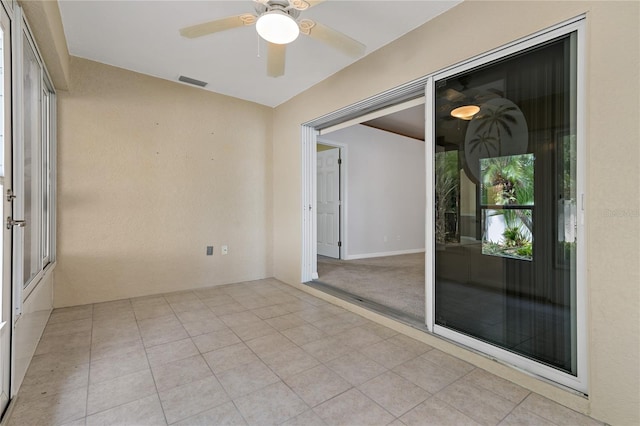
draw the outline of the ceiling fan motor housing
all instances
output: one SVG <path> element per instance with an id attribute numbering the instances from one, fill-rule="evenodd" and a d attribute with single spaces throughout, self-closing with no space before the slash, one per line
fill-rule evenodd
<path id="1" fill-rule="evenodd" d="M 266 2 L 256 2 L 255 9 L 259 17 L 267 12 L 278 11 L 282 12 L 288 15 L 295 20 L 300 16 L 300 11 L 296 8 L 287 0 L 270 0 Z"/>

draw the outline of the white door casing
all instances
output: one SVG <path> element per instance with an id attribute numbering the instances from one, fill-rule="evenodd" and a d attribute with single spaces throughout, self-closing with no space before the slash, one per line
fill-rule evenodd
<path id="1" fill-rule="evenodd" d="M 317 254 L 324 256 L 335 258 L 340 258 L 340 148 L 317 152 Z"/>
<path id="2" fill-rule="evenodd" d="M 2 100 L 0 120 L 0 147 L 2 156 L 0 160 L 0 194 L 2 198 L 0 216 L 2 220 L 2 254 L 0 258 L 2 285 L 0 292 L 0 414 L 5 410 L 10 398 L 12 312 L 11 300 L 12 296 L 12 276 L 11 272 L 12 252 L 12 230 L 4 226 L 6 216 L 12 212 L 12 198 L 7 196 L 12 189 L 12 136 L 11 55 L 11 34 L 10 19 L 3 7 L 0 4 L 0 26 L 2 49 L 0 80 Z"/>

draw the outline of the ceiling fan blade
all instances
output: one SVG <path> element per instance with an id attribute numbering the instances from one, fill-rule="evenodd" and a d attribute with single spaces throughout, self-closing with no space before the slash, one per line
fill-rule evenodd
<path id="1" fill-rule="evenodd" d="M 267 52 L 267 75 L 271 77 L 278 77 L 284 75 L 285 68 L 285 64 L 286 44 L 281 44 L 267 43 L 268 47 Z"/>
<path id="2" fill-rule="evenodd" d="M 255 23 L 257 19 L 257 17 L 251 14 L 244 14 L 242 15 L 232 16 L 192 26 L 180 29 L 180 34 L 185 37 L 190 38 L 195 38 L 222 31 L 228 30 L 233 28 L 251 25 Z"/>
<path id="3" fill-rule="evenodd" d="M 315 6 L 327 0 L 291 0 L 290 3 L 292 7 L 298 10 L 305 10 L 307 9 Z"/>
<path id="4" fill-rule="evenodd" d="M 325 43 L 336 49 L 341 51 L 349 56 L 356 57 L 362 56 L 365 52 L 366 46 L 344 34 L 331 28 L 308 19 L 304 19 L 300 21 L 299 25 L 301 33 L 308 35 L 310 37 Z"/>

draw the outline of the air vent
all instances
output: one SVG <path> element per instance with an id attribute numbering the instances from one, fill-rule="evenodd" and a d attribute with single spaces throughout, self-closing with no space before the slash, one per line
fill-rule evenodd
<path id="1" fill-rule="evenodd" d="M 199 80 L 184 76 L 180 75 L 178 79 L 179 81 L 201 87 L 205 87 L 208 83 Z"/>

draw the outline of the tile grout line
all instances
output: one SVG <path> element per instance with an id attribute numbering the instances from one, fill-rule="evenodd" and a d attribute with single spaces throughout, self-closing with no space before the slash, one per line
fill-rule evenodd
<path id="1" fill-rule="evenodd" d="M 290 391 L 306 405 L 308 409 L 305 412 L 310 410 L 317 415 L 313 409 L 319 405 L 332 399 L 352 389 L 356 388 L 349 383 L 350 387 L 344 391 L 332 397 L 313 406 L 309 404 L 293 389 L 290 386 L 285 380 L 274 371 L 272 367 L 242 339 L 238 336 L 243 344 L 279 379 L 279 382 L 283 383 Z M 282 333 L 283 330 L 276 329 L 276 333 L 293 343 L 295 347 L 301 350 L 306 354 L 310 356 L 314 359 L 320 363 L 318 363 L 333 372 L 325 363 L 319 360 L 311 354 L 306 351 L 302 347 Z M 307 371 L 310 371 L 318 366 L 314 366 L 306 369 L 295 374 L 301 374 Z M 283 420 L 280 424 L 284 423 L 296 417 L 296 416 Z M 252 393 L 270 386 L 269 384 L 263 387 L 250 393 Z M 284 315 L 295 314 L 302 311 L 297 311 Z M 266 336 L 262 336 L 249 340 L 253 340 Z M 235 406 L 235 401 L 233 401 L 233 402 Z"/>
<path id="2" fill-rule="evenodd" d="M 245 340 L 238 336 L 232 328 L 227 325 L 229 328 L 245 347 L 247 347 L 274 375 L 278 378 L 278 382 L 267 385 L 253 391 L 245 395 L 237 396 L 240 398 L 266 388 L 267 387 L 277 383 L 281 383 L 285 386 L 298 398 L 306 405 L 307 409 L 305 412 L 309 410 L 313 410 L 313 408 L 297 394 L 275 370 L 257 353 L 248 345 Z M 304 349 L 303 349 L 295 342 L 290 339 L 282 333 L 282 331 L 275 328 L 277 334 L 291 342 L 295 347 L 299 349 L 308 354 Z M 242 412 L 237 405 L 234 399 L 230 397 L 227 393 L 231 400 L 231 401 L 238 412 L 240 414 L 247 424 L 249 424 L 247 420 L 242 413 Z M 298 416 L 293 416 L 282 421 L 281 424 L 288 421 Z M 248 340 L 253 340 L 258 339 L 266 336 L 260 336 Z M 217 379 L 217 375 L 215 374 L 207 362 L 207 364 L 214 375 Z M 323 364 L 310 354 L 309 355 L 321 364 Z M 260 318 L 261 321 L 266 322 L 265 319 Z M 250 309 L 247 309 L 248 312 L 251 312 L 255 315 Z M 293 314 L 292 312 L 283 315 L 288 315 Z M 233 296 L 230 297 L 237 301 Z M 226 391 L 222 385 L 224 391 Z M 273 304 L 269 306 L 274 306 Z M 259 307 L 255 309 L 260 309 Z"/>
<path id="3" fill-rule="evenodd" d="M 312 409 L 296 392 L 291 389 L 284 379 L 277 374 L 267 362 L 246 343 L 247 342 L 238 335 L 235 332 L 232 328 L 227 325 L 229 328 L 240 341 L 246 347 L 279 379 L 277 383 L 281 382 L 309 408 L 307 409 Z M 302 350 L 296 343 L 292 341 L 286 336 L 281 333 L 281 330 L 279 330 L 274 327 L 276 333 L 288 340 L 292 342 L 296 347 Z M 240 414 L 243 418 L 247 424 L 249 424 L 239 408 L 233 398 L 230 398 L 236 409 Z M 266 385 L 249 393 L 245 395 L 238 396 L 238 398 L 245 396 L 263 389 L 276 383 L 272 383 L 273 384 Z M 246 307 L 239 302 L 232 296 L 231 296 L 236 302 L 240 304 L 244 307 Z M 266 336 L 260 336 L 248 340 L 253 340 Z M 289 418 L 280 423 L 284 423 L 292 418 Z M 250 309 L 246 310 L 253 313 Z M 267 321 L 261 318 L 261 321 Z"/>
<path id="4" fill-rule="evenodd" d="M 530 410 L 524 407 L 522 407 L 522 409 L 529 413 L 530 413 L 545 420 L 554 425 L 558 426 L 558 423 L 540 414 L 533 412 Z M 510 414 L 517 408 L 521 406 L 528 397 L 534 394 L 538 395 L 535 392 L 529 391 L 527 395 L 519 402 L 509 414 Z M 575 410 L 571 410 L 570 408 L 562 406 L 563 407 L 575 412 Z M 584 414 L 578 413 L 579 414 L 583 415 Z M 589 416 L 586 417 L 590 418 Z"/>
<path id="5" fill-rule="evenodd" d="M 291 342 L 299 349 L 318 361 L 321 365 L 340 377 L 344 381 L 349 384 L 349 387 L 343 391 L 313 406 L 312 406 L 305 402 L 297 392 L 294 391 L 282 377 L 278 376 L 276 372 L 272 370 L 276 376 L 280 377 L 280 381 L 308 406 L 307 407 L 317 415 L 314 410 L 318 406 L 334 399 L 347 392 L 354 390 L 360 392 L 363 396 L 371 401 L 376 405 L 386 412 L 395 420 L 399 420 L 399 418 L 394 415 L 368 396 L 354 385 L 333 369 L 327 364 L 330 362 L 354 352 L 361 353 L 358 347 L 350 347 L 351 351 L 347 354 L 341 355 L 325 362 L 318 359 L 308 352 L 295 342 L 290 339 L 281 332 L 285 330 L 277 330 L 279 334 Z M 358 327 L 357 325 L 343 330 L 336 334 L 325 336 L 328 337 L 334 337 L 341 333 Z M 307 324 L 313 325 L 298 315 L 301 311 L 291 313 L 299 317 Z M 371 380 L 383 374 L 386 374 L 390 370 L 383 366 L 385 370 L 384 372 L 368 380 Z M 318 367 L 314 366 L 295 374 L 301 374 Z M 271 368 L 256 352 L 256 356 L 260 359 L 271 369 Z M 362 355 L 369 359 L 371 359 L 363 354 Z M 370 361 L 376 362 L 374 359 Z M 381 339 L 383 342 L 385 339 Z M 289 420 L 288 418 L 285 422 Z"/>
<path id="6" fill-rule="evenodd" d="M 94 328 L 94 303 L 91 306 L 91 329 L 89 343 L 89 361 L 87 379 L 87 388 L 85 405 L 85 409 L 84 422 L 86 426 L 86 420 L 89 415 L 88 409 L 89 407 L 89 398 L 91 379 L 92 357 L 93 336 Z"/>
<path id="7" fill-rule="evenodd" d="M 144 341 L 142 333 L 139 322 L 135 313 L 135 309 L 132 302 L 130 298 L 129 300 L 132 306 L 132 310 L 134 314 L 134 317 L 142 345 L 147 363 L 154 385 L 156 392 L 156 396 L 158 399 L 163 416 L 165 420 L 165 424 L 169 425 L 166 415 L 164 407 L 162 403 L 157 385 L 155 376 L 153 373 L 150 362 L 148 357 L 147 348 L 144 344 Z M 171 306 L 169 305 L 172 310 Z"/>
<path id="8" fill-rule="evenodd" d="M 237 412 L 248 426 L 249 423 L 242 412 L 237 405 L 234 399 L 230 396 L 228 392 L 222 384 L 219 378 L 213 370 L 207 361 L 205 359 L 205 362 L 212 373 L 227 396 Z M 211 310 L 209 306 L 205 304 L 209 310 L 213 313 L 215 317 L 221 321 L 239 340 L 242 343 L 251 351 L 253 351 L 237 333 L 222 320 Z M 230 297 L 238 303 L 236 299 L 229 295 Z M 204 357 L 202 353 L 200 353 L 200 356 Z M 254 351 L 254 355 L 258 356 L 257 355 Z M 199 353 L 200 351 L 199 347 L 198 349 Z"/>
<path id="9" fill-rule="evenodd" d="M 206 360 L 193 340 L 193 336 L 187 331 L 188 338 L 194 346 L 198 351 L 198 355 L 202 358 L 215 379 L 225 393 L 229 399 L 229 402 L 233 403 L 233 400 L 228 393 L 224 386 L 220 383 L 219 379 Z M 217 405 L 198 412 L 183 419 L 180 419 L 173 423 L 175 423 L 184 421 L 199 415 L 211 409 L 219 407 L 226 403 L 222 403 Z M 178 316 L 170 302 L 167 301 L 172 311 L 173 311 L 181 325 L 184 327 L 182 322 Z M 217 315 L 210 309 L 208 305 L 205 304 L 206 308 L 214 315 L 216 319 L 219 319 Z M 234 402 L 234 406 L 240 415 L 247 424 L 246 420 L 242 414 L 235 405 Z M 202 301 L 195 291 L 194 294 L 199 301 Z M 167 419 L 165 413 L 165 421 L 169 424 Z M 231 332 L 236 333 L 228 327 Z M 162 407 L 163 411 L 164 415 L 164 407 Z M 161 406 L 162 406 L 162 402 L 160 399 Z M 154 384 L 155 382 L 155 375 L 154 377 Z M 236 335 L 236 337 L 240 337 Z M 146 354 L 146 348 L 145 351 Z M 153 372 L 152 375 L 153 377 Z M 157 390 L 157 385 L 156 388 Z M 159 396 L 159 391 L 158 394 Z"/>
<path id="10" fill-rule="evenodd" d="M 502 423 L 505 419 L 511 415 L 515 409 L 521 405 L 524 401 L 532 392 L 529 390 L 527 390 L 527 393 L 523 399 L 518 403 L 514 403 L 514 407 L 498 422 L 498 424 Z M 481 386 L 477 386 L 474 384 L 470 384 L 467 386 L 471 386 L 482 391 L 485 391 L 490 393 L 497 397 L 498 397 L 506 401 L 511 402 L 511 401 L 496 393 L 491 390 Z M 456 382 L 461 380 L 470 375 L 476 370 L 487 371 L 478 367 L 476 367 L 468 373 L 463 376 L 459 379 Z M 549 419 L 544 419 L 547 420 Z"/>
<path id="11" fill-rule="evenodd" d="M 339 394 L 320 403 L 313 407 L 314 408 L 331 400 L 353 389 L 356 390 L 392 416 L 394 420 L 391 423 L 395 421 L 400 421 L 401 416 L 397 416 L 391 412 L 365 393 L 359 387 L 370 381 L 375 379 L 385 374 L 390 373 L 397 374 L 390 369 L 374 360 L 361 351 L 359 347 L 352 347 L 357 353 L 361 354 L 366 358 L 382 366 L 385 370 L 385 371 L 377 375 L 358 385 L 352 385 L 352 387 Z M 430 392 L 415 384 L 413 384 L 430 395 L 430 396 L 402 414 L 402 416 L 428 399 L 433 396 Z M 345 354 L 326 362 L 320 362 L 335 373 L 339 375 L 339 373 L 332 369 L 327 363 L 349 354 Z M 380 340 L 380 342 L 372 343 L 375 344 L 389 340 L 395 336 L 390 336 L 389 338 Z M 421 356 L 422 354 L 408 360 L 406 362 L 413 360 Z M 404 348 L 400 347 L 401 350 L 407 350 Z M 395 346 L 399 346 L 394 344 Z"/>

